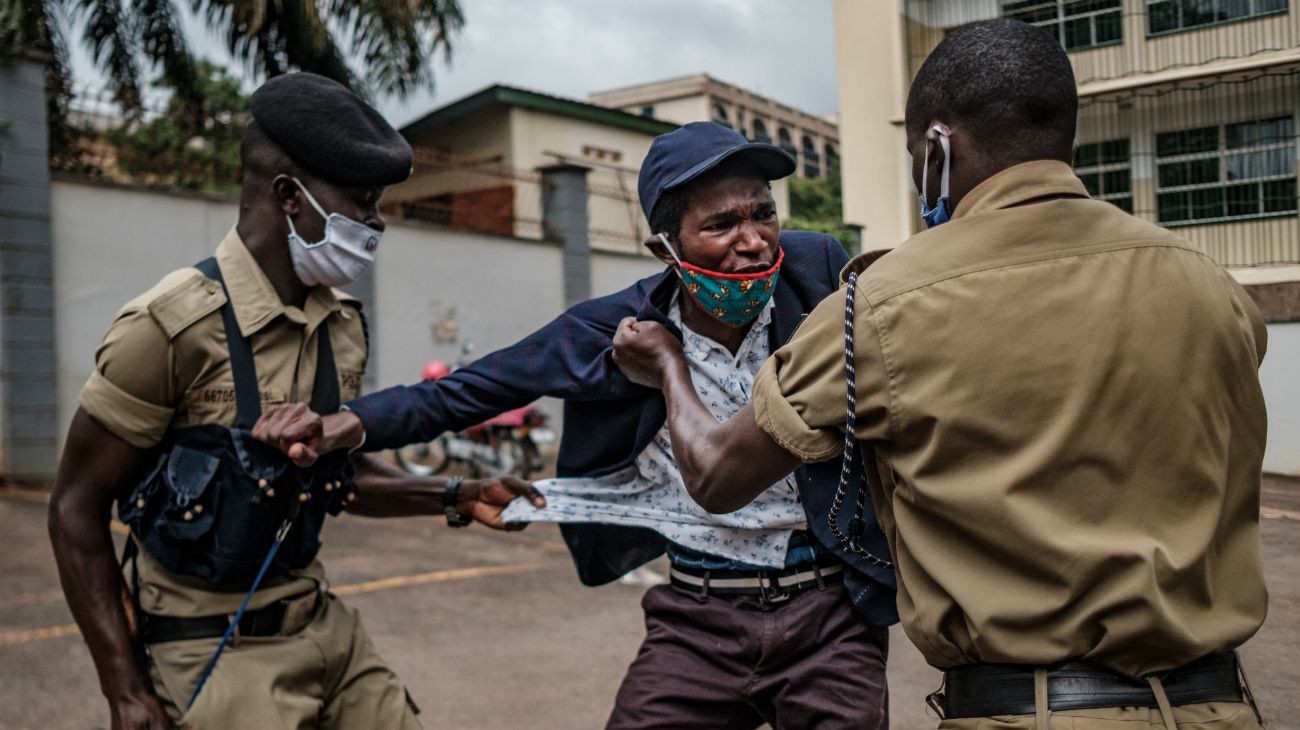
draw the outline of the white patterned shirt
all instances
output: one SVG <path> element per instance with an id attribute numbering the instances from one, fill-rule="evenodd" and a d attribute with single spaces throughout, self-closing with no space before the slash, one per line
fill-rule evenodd
<path id="1" fill-rule="evenodd" d="M 783 478 L 742 509 L 723 515 L 710 514 L 697 505 L 688 494 L 672 452 L 669 430 L 666 422 L 632 466 L 600 478 L 567 478 L 538 481 L 535 486 L 547 497 L 548 507 L 539 511 L 520 498 L 507 507 L 504 514 L 505 521 L 538 521 L 612 524 L 652 528 L 674 544 L 699 552 L 760 567 L 783 567 L 792 531 L 806 529 L 806 516 L 798 498 L 793 475 Z M 771 352 L 769 335 L 774 305 L 770 300 L 758 316 L 734 356 L 724 346 L 683 326 L 677 297 L 669 311 L 669 319 L 682 330 L 684 351 L 694 387 L 705 405 L 720 422 L 730 419 L 751 401 L 754 378 Z"/>

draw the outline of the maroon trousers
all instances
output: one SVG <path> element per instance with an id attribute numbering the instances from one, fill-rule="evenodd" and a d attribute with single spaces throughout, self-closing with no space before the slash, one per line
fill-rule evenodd
<path id="1" fill-rule="evenodd" d="M 841 583 L 829 581 L 824 588 L 805 591 L 784 602 L 768 604 L 755 597 L 704 595 L 672 586 L 652 587 L 642 599 L 648 633 L 619 690 L 606 730 L 752 730 L 766 721 L 776 730 L 882 730 L 888 727 L 886 673 L 888 630 L 867 626 L 855 612 Z"/>

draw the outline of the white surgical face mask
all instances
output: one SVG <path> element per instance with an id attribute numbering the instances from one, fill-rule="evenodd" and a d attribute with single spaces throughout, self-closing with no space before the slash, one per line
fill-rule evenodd
<path id="1" fill-rule="evenodd" d="M 303 192 L 308 202 L 325 221 L 323 239 L 314 243 L 308 243 L 298 234 L 291 219 L 286 216 L 290 230 L 288 239 L 293 267 L 296 275 L 308 286 L 322 285 L 332 287 L 343 286 L 357 280 L 371 265 L 380 240 L 380 232 L 364 224 L 337 213 L 326 213 L 302 183 L 295 176 L 294 181 Z"/>

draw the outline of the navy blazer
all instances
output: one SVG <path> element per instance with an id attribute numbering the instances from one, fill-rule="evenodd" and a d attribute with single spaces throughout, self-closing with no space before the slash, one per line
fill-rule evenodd
<path id="1" fill-rule="evenodd" d="M 660 322 L 680 339 L 682 333 L 667 317 L 678 280 L 672 268 L 664 272 L 641 280 L 621 291 L 575 305 L 544 327 L 515 344 L 485 356 L 439 380 L 388 388 L 347 404 L 365 424 L 365 450 L 377 450 L 432 440 L 445 431 L 459 431 L 547 395 L 564 400 L 564 425 L 556 471 L 560 477 L 605 475 L 630 466 L 667 420 L 662 393 L 629 382 L 612 360 L 612 340 L 619 321 L 628 316 Z M 822 299 L 839 288 L 839 273 L 848 258 L 835 239 L 824 234 L 783 230 L 779 241 L 786 254 L 775 292 L 771 344 L 773 352 L 790 339 L 799 323 Z M 826 521 L 840 473 L 839 460 L 801 466 L 795 474 L 811 533 L 821 545 L 843 560 L 847 567 L 845 582 L 859 611 L 872 625 L 885 626 L 897 621 L 894 572 L 871 564 L 839 546 Z M 584 585 L 605 584 L 665 553 L 667 540 L 651 529 L 597 524 L 567 524 L 560 526 Z M 878 557 L 890 554 L 868 499 L 864 547 Z M 852 492 L 845 503 L 854 504 Z"/>

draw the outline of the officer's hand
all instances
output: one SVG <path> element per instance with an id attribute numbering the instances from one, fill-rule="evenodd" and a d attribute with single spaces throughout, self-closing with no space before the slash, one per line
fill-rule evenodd
<path id="1" fill-rule="evenodd" d="M 507 475 L 493 478 L 465 480 L 461 486 L 462 501 L 458 508 L 459 512 L 488 527 L 499 530 L 516 531 L 524 529 L 528 523 L 506 523 L 501 518 L 502 511 L 509 503 L 518 497 L 525 497 L 535 507 L 540 509 L 546 506 L 545 498 L 532 484 L 516 477 Z"/>
<path id="2" fill-rule="evenodd" d="M 307 467 L 315 463 L 321 451 L 325 428 L 322 417 L 314 412 L 305 404 L 284 404 L 267 407 L 252 430 L 253 437 L 283 451 L 300 467 Z"/>
<path id="3" fill-rule="evenodd" d="M 686 363 L 681 342 L 659 323 L 647 321 L 638 321 L 629 316 L 620 322 L 614 338 L 613 359 L 628 379 L 637 384 L 658 389 L 662 388 L 665 374 L 670 368 Z"/>
<path id="4" fill-rule="evenodd" d="M 171 730 L 177 726 L 170 718 L 157 697 L 149 692 L 142 692 L 110 702 L 112 730 Z"/>

